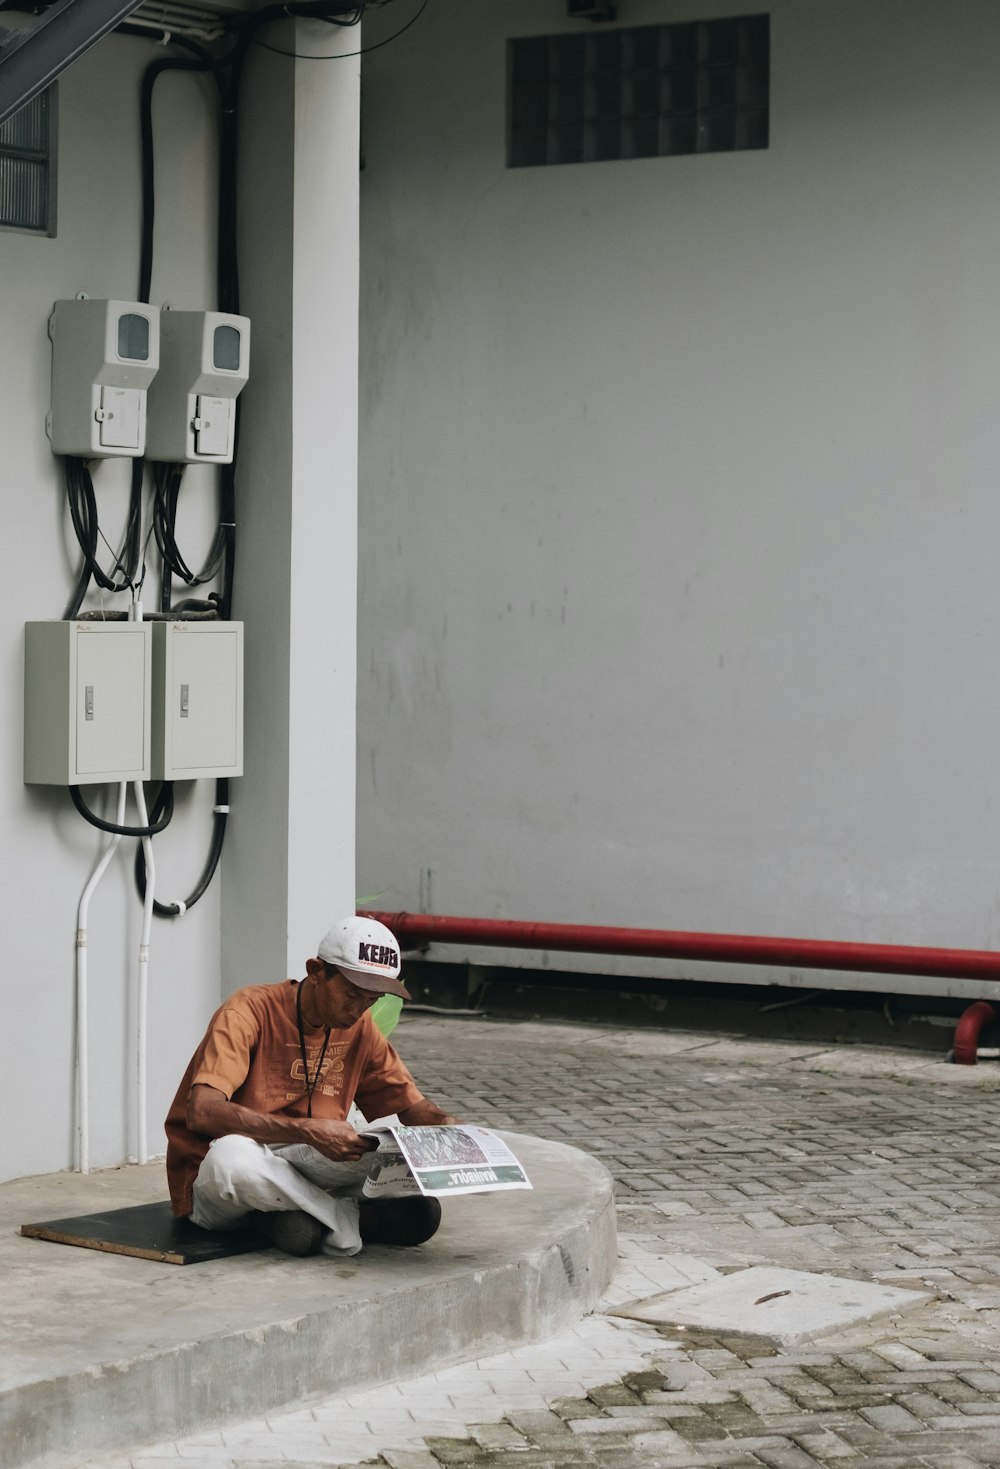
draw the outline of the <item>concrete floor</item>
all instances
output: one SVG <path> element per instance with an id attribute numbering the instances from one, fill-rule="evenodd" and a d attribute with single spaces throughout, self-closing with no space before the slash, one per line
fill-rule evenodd
<path id="1" fill-rule="evenodd" d="M 273 1249 L 184 1267 L 26 1238 L 17 1232 L 21 1224 L 164 1198 L 163 1163 L 80 1176 L 58 1175 L 17 1181 L 0 1187 L 0 1461 L 6 1469 L 22 1465 L 77 1466 L 96 1452 L 204 1428 L 292 1402 L 310 1392 L 345 1391 L 414 1374 L 431 1358 L 443 1365 L 547 1337 L 579 1318 L 594 1304 L 610 1278 L 616 1256 L 611 1180 L 603 1166 L 563 1143 L 518 1137 L 510 1139 L 534 1186 L 531 1191 L 448 1199 L 439 1234 L 416 1250 L 371 1245 L 357 1257 L 293 1259 Z"/>
<path id="2" fill-rule="evenodd" d="M 879 1469 L 969 1469 L 1000 1464 L 1000 1204 L 997 1064 L 959 1069 L 914 1053 L 591 1026 L 496 1023 L 411 1016 L 398 1031 L 398 1045 L 430 1093 L 466 1118 L 579 1146 L 606 1162 L 616 1177 L 619 1264 L 597 1313 L 561 1329 L 540 1345 L 481 1351 L 461 1365 L 445 1366 L 430 1339 L 424 1369 L 389 1385 L 305 1394 L 296 1406 L 86 1461 L 89 1469 L 309 1469 L 363 1463 L 418 1469 L 464 1464 L 499 1469 L 658 1469 L 807 1469 L 849 1461 Z M 803 1346 L 786 1347 L 758 1338 L 671 1329 L 607 1314 L 645 1297 L 736 1273 L 752 1265 L 780 1266 L 918 1289 L 929 1298 L 918 1309 Z M 278 1272 L 323 1266 L 274 1259 Z M 175 1272 L 195 1280 L 201 1266 Z"/>

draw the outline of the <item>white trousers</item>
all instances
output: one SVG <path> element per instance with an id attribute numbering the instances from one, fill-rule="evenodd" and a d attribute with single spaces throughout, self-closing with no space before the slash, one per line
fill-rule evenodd
<path id="1" fill-rule="evenodd" d="M 234 1229 L 249 1211 L 271 1212 L 298 1209 L 314 1217 L 327 1227 L 322 1252 L 334 1256 L 356 1255 L 362 1247 L 358 1221 L 359 1211 L 357 1199 L 368 1170 L 368 1159 L 359 1164 L 333 1162 L 307 1144 L 296 1144 L 273 1148 L 241 1135 L 227 1135 L 212 1141 L 193 1186 L 192 1221 L 203 1228 L 217 1230 Z"/>

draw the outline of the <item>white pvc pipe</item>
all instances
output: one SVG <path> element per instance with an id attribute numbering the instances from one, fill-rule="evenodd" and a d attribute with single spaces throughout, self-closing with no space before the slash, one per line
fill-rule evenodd
<path id="1" fill-rule="evenodd" d="M 82 1173 L 89 1173 L 89 1104 L 87 932 L 90 901 L 121 841 L 121 835 L 113 834 L 80 897 L 76 935 L 75 989 L 76 1001 L 76 1059 L 77 1169 Z M 124 823 L 128 784 L 122 782 L 119 787 L 115 821 L 118 826 Z"/>
<path id="2" fill-rule="evenodd" d="M 155 869 L 151 837 L 145 836 L 141 838 L 146 868 L 146 882 L 138 963 L 136 1071 L 138 1163 L 143 1164 L 148 1161 L 147 1132 L 147 1012 L 149 952 L 154 903 Z M 149 825 L 143 785 L 141 781 L 136 781 L 134 787 L 140 827 Z"/>

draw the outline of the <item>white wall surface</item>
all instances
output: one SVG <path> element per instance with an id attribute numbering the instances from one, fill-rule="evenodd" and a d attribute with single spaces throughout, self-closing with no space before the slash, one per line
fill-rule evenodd
<path id="1" fill-rule="evenodd" d="M 504 165 L 506 40 L 573 29 L 559 0 L 438 0 L 408 33 L 364 61 L 362 213 L 362 371 L 358 887 L 382 909 L 977 948 L 1000 947 L 1000 693 L 995 660 L 1000 621 L 998 460 L 1000 158 L 1000 6 L 982 0 L 771 0 L 771 145 L 763 151 L 507 170 Z M 549 955 L 556 968 L 990 995 L 999 987 Z M 732 15 L 731 0 L 630 0 L 619 12 L 627 25 Z M 432 956 L 537 966 L 537 954 L 440 948 Z"/>
<path id="2" fill-rule="evenodd" d="M 246 779 L 231 782 L 232 813 L 221 870 L 205 898 L 180 921 L 155 920 L 150 965 L 148 1147 L 163 1152 L 162 1117 L 209 1015 L 232 987 L 297 974 L 330 922 L 353 907 L 357 181 L 357 62 L 322 67 L 296 90 L 295 63 L 277 57 L 265 77 L 248 67 L 242 173 L 246 311 L 254 321 L 241 465 L 236 610 L 247 629 Z M 64 790 L 23 786 L 21 770 L 23 623 L 62 615 L 77 567 L 60 472 L 44 437 L 51 360 L 46 324 L 54 299 L 76 295 L 132 299 L 137 289 L 140 226 L 138 88 L 144 66 L 164 50 L 151 42 L 112 36 L 98 44 L 60 80 L 58 236 L 49 240 L 0 231 L 0 406 L 5 434 L 2 479 L 7 525 L 0 673 L 0 717 L 8 734 L 0 752 L 0 865 L 5 899 L 2 986 L 6 1021 L 0 1039 L 0 1103 L 6 1120 L 0 1178 L 59 1169 L 73 1162 L 73 975 L 77 901 L 105 840 L 76 815 Z M 206 78 L 169 75 L 156 83 L 156 248 L 151 300 L 191 308 L 215 306 L 216 101 Z M 91 1164 L 114 1164 L 137 1152 L 134 1088 L 134 1000 L 141 907 L 132 882 L 133 843 L 126 840 L 90 906 Z M 155 843 L 158 895 L 166 902 L 188 895 L 202 871 L 210 842 L 214 781 L 178 783 L 175 822 Z M 211 472 L 200 467 L 186 476 L 177 536 L 189 560 L 200 561 L 219 515 Z M 102 528 L 116 545 L 127 501 L 128 464 L 108 464 L 95 472 Z M 345 550 L 340 587 L 331 594 L 315 542 L 334 527 Z M 328 220 L 339 208 L 338 287 L 329 281 Z M 113 792 L 90 787 L 87 798 L 110 815 Z M 319 684 L 320 701 L 306 712 L 301 692 Z M 311 190 L 336 191 L 322 196 L 310 219 Z M 341 417 L 320 407 L 336 394 Z M 292 33 L 299 50 L 316 40 Z M 146 599 L 156 604 L 156 573 Z M 127 595 L 104 600 L 124 608 Z"/>
<path id="3" fill-rule="evenodd" d="M 79 563 L 67 517 L 60 466 L 49 451 L 43 424 L 49 401 L 50 346 L 45 327 L 54 300 L 77 294 L 133 300 L 138 289 L 139 215 L 138 84 L 143 66 L 158 53 L 152 43 L 115 37 L 104 42 L 64 75 L 59 85 L 58 234 L 53 240 L 0 231 L 0 400 L 4 427 L 3 498 L 7 522 L 0 675 L 3 740 L 0 788 L 0 867 L 5 898 L 2 986 L 6 1021 L 0 1034 L 0 1092 L 7 1121 L 0 1156 L 0 1177 L 67 1167 L 73 1156 L 73 974 L 77 902 L 106 838 L 79 819 L 65 790 L 22 785 L 23 623 L 62 616 Z M 133 842 L 126 841 L 91 903 L 89 942 L 91 1005 L 91 1163 L 114 1164 L 137 1150 L 132 1035 L 141 907 L 132 882 Z M 189 306 L 204 305 L 214 289 L 214 146 L 210 93 L 203 77 L 161 80 L 156 108 L 159 172 L 154 300 Z M 176 1083 L 177 1064 L 219 993 L 218 886 L 179 925 L 156 921 L 150 962 L 149 1143 L 162 1152 L 162 1113 Z M 188 894 L 205 863 L 211 831 L 212 783 L 178 785 L 178 810 L 170 830 L 156 841 L 160 896 L 168 900 Z M 95 478 L 102 529 L 117 546 L 127 503 L 128 464 L 99 466 Z M 214 499 L 209 482 L 193 480 L 178 535 L 196 557 L 208 543 Z M 113 816 L 113 788 L 87 787 L 84 792 L 95 808 Z M 107 607 L 126 607 L 128 595 L 104 597 Z"/>

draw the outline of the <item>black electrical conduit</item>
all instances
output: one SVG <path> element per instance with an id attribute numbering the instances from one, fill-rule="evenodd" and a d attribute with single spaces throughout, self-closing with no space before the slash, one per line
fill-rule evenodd
<path id="1" fill-rule="evenodd" d="M 142 164 L 142 220 L 140 262 L 139 299 L 148 303 L 151 289 L 155 200 L 152 100 L 156 80 L 166 71 L 211 71 L 218 89 L 220 105 L 217 278 L 218 309 L 231 314 L 239 313 L 238 267 L 236 241 L 236 178 L 238 110 L 242 68 L 253 32 L 247 28 L 226 55 L 214 60 L 196 44 L 187 42 L 196 59 L 164 58 L 150 64 L 143 77 L 140 93 L 140 129 Z M 181 556 L 173 535 L 181 466 L 162 471 L 153 527 L 163 562 L 160 602 L 161 611 L 169 610 L 171 595 L 170 578 L 174 573 L 190 585 L 200 584 L 221 572 L 220 619 L 231 618 L 235 563 L 235 463 L 239 437 L 240 402 L 237 398 L 234 462 L 220 467 L 220 516 L 216 535 L 203 568 L 193 575 Z"/>
<path id="2" fill-rule="evenodd" d="M 219 68 L 225 63 L 214 60 L 198 48 L 200 54 L 194 59 L 171 57 L 157 59 L 147 67 L 142 79 L 140 90 L 141 200 L 141 236 L 138 301 L 149 303 L 151 289 L 155 211 L 152 104 L 153 89 L 158 78 L 166 71 L 212 72 L 218 81 Z"/>
<path id="3" fill-rule="evenodd" d="M 191 895 L 180 903 L 164 904 L 154 897 L 153 912 L 160 917 L 175 917 L 181 915 L 197 903 L 207 890 L 214 876 L 221 854 L 226 829 L 228 812 L 229 784 L 227 778 L 218 778 L 216 782 L 216 799 L 213 830 L 209 853 L 203 873 Z M 168 803 L 173 804 L 172 782 L 164 782 L 149 813 L 151 823 L 155 823 Z M 146 866 L 143 848 L 139 844 L 135 854 L 135 881 L 141 900 L 146 901 Z"/>
<path id="4" fill-rule="evenodd" d="M 175 575 L 191 587 L 202 585 L 216 578 L 224 562 L 226 543 L 226 530 L 222 524 L 218 526 L 205 563 L 197 573 L 190 570 L 177 545 L 175 533 L 177 507 L 184 465 L 156 465 L 154 472 L 154 494 L 152 524 L 153 532 L 161 557 L 163 572 L 161 581 L 160 612 L 171 612 L 171 576 Z"/>
<path id="5" fill-rule="evenodd" d="M 90 824 L 101 830 L 112 834 L 139 837 L 150 837 L 164 830 L 171 820 L 173 813 L 173 793 L 171 787 L 169 795 L 160 812 L 162 819 L 145 826 L 130 826 L 109 822 L 99 817 L 86 805 L 79 786 L 73 784 L 68 788 L 74 805 L 79 813 Z"/>
<path id="6" fill-rule="evenodd" d="M 83 562 L 72 594 L 64 615 L 64 620 L 72 620 L 79 612 L 92 578 L 100 588 L 113 592 L 119 592 L 133 587 L 141 558 L 141 493 L 143 473 L 142 461 L 133 459 L 127 523 L 122 546 L 110 574 L 104 572 L 96 558 L 99 533 L 97 506 L 92 477 L 84 459 L 74 456 L 64 456 L 64 465 L 67 501 L 74 530 L 83 555 Z M 115 581 L 115 574 L 120 574 L 121 580 Z"/>

